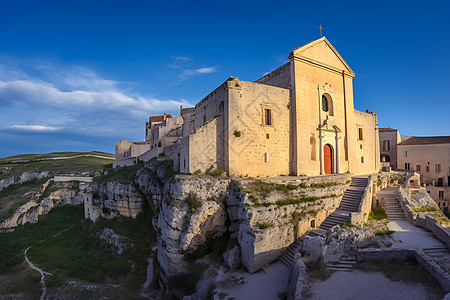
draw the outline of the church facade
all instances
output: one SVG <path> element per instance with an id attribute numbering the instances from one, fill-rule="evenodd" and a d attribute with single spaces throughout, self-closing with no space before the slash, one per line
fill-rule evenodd
<path id="1" fill-rule="evenodd" d="M 356 174 L 366 174 L 380 171 L 380 155 L 377 114 L 369 111 L 361 112 L 354 109 L 353 94 L 353 79 L 355 74 L 329 41 L 324 37 L 293 50 L 290 54 L 288 62 L 254 82 L 242 81 L 235 77 L 230 78 L 191 108 L 180 108 L 180 114 L 183 120 L 182 129 L 182 137 L 170 146 L 165 147 L 164 153 L 174 161 L 174 168 L 183 173 L 205 172 L 211 166 L 224 169 L 230 176 L 243 176 L 260 177 L 286 175 L 318 175 L 350 172 Z"/>

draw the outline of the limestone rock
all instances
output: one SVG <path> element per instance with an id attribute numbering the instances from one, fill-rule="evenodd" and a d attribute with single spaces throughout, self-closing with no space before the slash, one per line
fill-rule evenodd
<path id="1" fill-rule="evenodd" d="M 305 286 L 306 280 L 306 267 L 304 263 L 300 260 L 295 260 L 292 268 L 290 277 L 288 282 L 287 291 L 287 300 L 299 300 L 303 299 L 303 294 L 302 296 L 303 288 L 304 284 Z"/>
<path id="2" fill-rule="evenodd" d="M 39 179 L 44 178 L 49 176 L 49 172 L 47 171 L 43 171 L 45 172 L 25 172 L 21 175 L 19 180 L 18 183 L 21 184 L 27 181 L 29 181 L 35 179 Z"/>
<path id="3" fill-rule="evenodd" d="M 15 183 L 15 177 L 13 176 L 5 179 L 0 180 L 0 191 L 5 188 Z"/>
<path id="4" fill-rule="evenodd" d="M 239 245 L 235 245 L 234 247 L 228 250 L 224 253 L 223 254 L 223 258 L 226 265 L 231 269 L 236 269 L 240 267 L 241 265 L 241 260 L 240 247 Z"/>
<path id="5" fill-rule="evenodd" d="M 124 237 L 119 235 L 109 228 L 104 228 L 102 232 L 99 235 L 100 238 L 104 240 L 115 248 L 115 252 L 119 255 L 123 253 L 123 251 L 133 246 L 131 241 Z"/>
<path id="6" fill-rule="evenodd" d="M 195 249 L 200 245 L 205 243 L 208 238 L 214 238 L 222 235 L 227 229 L 225 224 L 226 220 L 226 214 L 224 210 L 220 205 L 213 201 L 207 201 L 202 204 L 197 213 L 192 214 L 189 221 L 189 225 L 186 231 L 182 234 L 180 244 L 182 250 L 188 250 Z"/>

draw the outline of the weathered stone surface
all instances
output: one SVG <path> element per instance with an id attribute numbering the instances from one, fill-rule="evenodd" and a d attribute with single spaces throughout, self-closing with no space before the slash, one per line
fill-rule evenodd
<path id="1" fill-rule="evenodd" d="M 124 237 L 115 233 L 112 229 L 108 228 L 104 228 L 102 232 L 99 235 L 100 238 L 104 240 L 115 248 L 115 252 L 120 255 L 121 254 L 128 248 L 133 246 L 131 241 Z"/>
<path id="2" fill-rule="evenodd" d="M 15 183 L 15 177 L 13 176 L 5 179 L 0 180 L 0 191 L 5 188 Z"/>
<path id="3" fill-rule="evenodd" d="M 208 238 L 214 238 L 222 235 L 227 230 L 225 222 L 226 222 L 226 213 L 220 205 L 213 201 L 208 201 L 203 203 L 196 213 L 192 214 L 189 219 L 189 224 L 187 228 L 183 233 L 181 237 L 180 244 L 183 250 L 188 250 L 195 249 L 200 245 L 205 243 Z"/>
<path id="4" fill-rule="evenodd" d="M 290 277 L 288 282 L 287 291 L 287 300 L 300 300 L 304 298 L 302 294 L 304 285 L 306 284 L 306 267 L 304 263 L 300 260 L 295 259 L 293 264 Z"/>
<path id="5" fill-rule="evenodd" d="M 235 246 L 224 253 L 223 254 L 223 258 L 226 265 L 231 269 L 235 269 L 240 267 L 241 265 L 241 258 L 240 247 L 239 245 L 235 245 Z"/>
<path id="6" fill-rule="evenodd" d="M 20 177 L 18 183 L 21 184 L 27 181 L 29 181 L 35 179 L 39 179 L 44 178 L 49 176 L 49 172 L 47 171 L 43 171 L 45 172 L 24 172 Z"/>
<path id="7" fill-rule="evenodd" d="M 93 186 L 98 191 L 100 195 L 100 199 L 95 199 L 100 207 L 102 212 L 102 216 L 108 218 L 121 215 L 135 218 L 137 214 L 141 211 L 144 200 L 132 184 L 124 184 L 118 181 L 114 181 L 106 183 L 106 185 Z"/>

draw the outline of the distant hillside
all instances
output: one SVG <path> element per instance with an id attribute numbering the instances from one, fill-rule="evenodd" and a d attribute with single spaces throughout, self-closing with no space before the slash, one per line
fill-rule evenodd
<path id="1" fill-rule="evenodd" d="M 22 219 L 27 217 L 26 213 L 38 205 L 46 197 L 52 196 L 58 198 L 58 190 L 66 192 L 72 190 L 77 194 L 79 191 L 78 183 L 71 186 L 51 183 L 46 182 L 55 175 L 60 175 L 71 174 L 79 176 L 97 176 L 103 174 L 103 169 L 111 166 L 114 158 L 113 154 L 101 152 L 94 151 L 90 152 L 59 152 L 44 154 L 26 154 L 0 158 L 0 228 L 7 228 L 26 221 Z M 1 223 L 15 215 L 18 218 L 8 221 L 8 224 Z M 25 208 L 21 206 L 29 205 Z"/>
<path id="2" fill-rule="evenodd" d="M 95 175 L 105 167 L 105 165 L 112 163 L 114 155 L 109 153 L 94 151 L 89 152 L 57 152 L 45 154 L 24 154 L 0 158 L 0 180 L 14 176 L 19 176 L 25 172 L 42 172 L 49 171 L 49 176 L 53 176 L 57 174 L 78 174 Z"/>

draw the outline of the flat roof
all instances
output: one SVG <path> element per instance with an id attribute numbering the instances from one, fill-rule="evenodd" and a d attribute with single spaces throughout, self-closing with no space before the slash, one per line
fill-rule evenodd
<path id="1" fill-rule="evenodd" d="M 428 137 L 411 137 L 397 144 L 400 145 L 417 145 L 438 144 L 445 144 L 450 143 L 450 136 L 432 136 Z"/>

